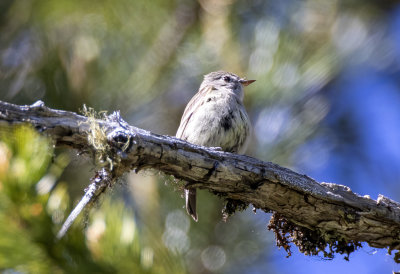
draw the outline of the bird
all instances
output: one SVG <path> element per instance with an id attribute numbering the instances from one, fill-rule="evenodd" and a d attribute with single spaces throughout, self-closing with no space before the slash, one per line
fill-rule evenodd
<path id="1" fill-rule="evenodd" d="M 215 147 L 223 151 L 235 153 L 243 153 L 246 148 L 248 138 L 251 131 L 251 122 L 243 103 L 244 93 L 243 88 L 256 81 L 240 77 L 233 73 L 222 71 L 215 71 L 205 75 L 198 91 L 191 99 L 187 105 L 182 116 L 179 127 L 176 134 L 177 138 L 197 145 L 209 147 Z M 186 209 L 188 214 L 197 222 L 198 218 L 196 207 L 196 189 L 189 189 L 185 188 Z"/>

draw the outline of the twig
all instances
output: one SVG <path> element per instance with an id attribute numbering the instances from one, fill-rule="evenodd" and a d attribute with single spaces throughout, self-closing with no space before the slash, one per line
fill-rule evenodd
<path id="1" fill-rule="evenodd" d="M 61 239 L 66 233 L 75 220 L 81 212 L 89 203 L 91 204 L 95 202 L 101 193 L 105 190 L 108 185 L 110 185 L 109 181 L 110 181 L 109 175 L 105 168 L 103 168 L 97 172 L 95 176 L 92 180 L 93 181 L 85 191 L 85 195 L 82 198 L 78 204 L 69 215 L 62 226 L 57 235 L 57 239 Z"/>

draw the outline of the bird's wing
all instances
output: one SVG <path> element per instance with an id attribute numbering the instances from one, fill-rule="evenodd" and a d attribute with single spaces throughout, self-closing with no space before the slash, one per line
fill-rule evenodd
<path id="1" fill-rule="evenodd" d="M 215 89 L 213 86 L 205 86 L 196 93 L 189 102 L 186 107 L 182 116 L 181 122 L 176 134 L 176 137 L 182 139 L 183 135 L 184 137 L 185 130 L 193 114 L 204 102 L 204 96 L 208 93 Z"/>

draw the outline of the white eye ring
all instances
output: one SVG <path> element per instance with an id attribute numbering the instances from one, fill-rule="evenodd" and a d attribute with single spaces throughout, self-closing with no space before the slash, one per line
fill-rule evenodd
<path id="1" fill-rule="evenodd" d="M 227 76 L 224 76 L 223 79 L 225 82 L 231 82 L 232 78 L 231 80 L 231 77 Z"/>

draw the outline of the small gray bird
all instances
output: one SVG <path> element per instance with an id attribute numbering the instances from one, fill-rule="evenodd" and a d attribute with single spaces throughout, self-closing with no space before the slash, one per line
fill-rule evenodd
<path id="1" fill-rule="evenodd" d="M 245 150 L 246 140 L 249 135 L 251 125 L 250 120 L 243 104 L 243 87 L 255 82 L 255 80 L 248 80 L 239 77 L 235 74 L 223 71 L 219 71 L 206 74 L 198 92 L 190 101 L 187 105 L 184 112 L 177 132 L 176 137 L 194 144 L 209 147 L 219 147 L 224 151 L 236 153 L 240 153 Z M 198 219 L 196 208 L 196 189 L 185 189 L 186 207 L 188 213 L 196 222 Z"/>

